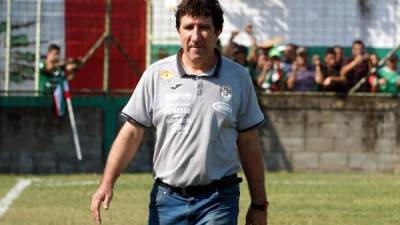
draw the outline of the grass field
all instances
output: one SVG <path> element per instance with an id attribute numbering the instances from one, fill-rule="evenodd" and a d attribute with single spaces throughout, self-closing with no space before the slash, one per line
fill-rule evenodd
<path id="1" fill-rule="evenodd" d="M 400 180 L 398 176 L 391 174 L 337 174 L 285 173 L 268 173 L 267 178 L 267 186 L 271 204 L 269 214 L 269 225 L 400 225 Z M 89 213 L 89 207 L 91 195 L 95 190 L 99 179 L 99 175 L 39 176 L 18 176 L 0 175 L 0 200 L 21 179 L 31 179 L 32 183 L 13 203 L 9 209 L 0 219 L 0 225 L 81 225 L 94 224 Z M 115 188 L 114 197 L 109 211 L 102 212 L 103 224 L 123 224 L 142 225 L 146 224 L 147 214 L 148 194 L 152 183 L 151 174 L 126 174 L 121 176 Z M 242 183 L 241 188 L 240 217 L 239 224 L 243 225 L 245 213 L 249 203 L 249 199 L 246 184 Z"/>

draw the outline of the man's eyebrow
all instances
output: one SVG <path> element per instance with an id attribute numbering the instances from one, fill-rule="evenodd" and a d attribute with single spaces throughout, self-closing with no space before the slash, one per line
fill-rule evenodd
<path id="1" fill-rule="evenodd" d="M 199 24 L 193 23 L 189 23 L 185 24 L 181 24 L 183 25 L 181 26 L 185 28 L 197 25 L 202 28 L 210 28 L 211 26 L 210 24 L 204 23 L 197 23 Z"/>

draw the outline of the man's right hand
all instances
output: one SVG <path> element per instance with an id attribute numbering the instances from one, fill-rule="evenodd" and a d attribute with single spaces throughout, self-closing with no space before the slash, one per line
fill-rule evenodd
<path id="1" fill-rule="evenodd" d="M 101 205 L 101 203 L 106 211 L 109 207 L 109 205 L 113 195 L 113 190 L 111 186 L 100 186 L 97 190 L 93 195 L 92 198 L 91 207 L 91 211 L 93 218 L 96 222 L 97 224 L 101 224 L 100 209 Z"/>

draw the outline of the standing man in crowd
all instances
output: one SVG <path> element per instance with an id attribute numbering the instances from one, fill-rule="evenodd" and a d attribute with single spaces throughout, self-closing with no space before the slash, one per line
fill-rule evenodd
<path id="1" fill-rule="evenodd" d="M 291 71 L 287 75 L 287 88 L 292 91 L 297 91 L 301 92 L 308 91 L 316 91 L 316 80 L 315 72 L 311 66 L 307 62 L 307 50 L 303 47 L 298 47 L 296 51 L 296 57 L 291 67 Z"/>
<path id="2" fill-rule="evenodd" d="M 340 71 L 336 65 L 336 51 L 332 48 L 328 48 L 324 55 L 324 62 L 325 63 L 321 64 L 319 58 L 315 63 L 316 82 L 319 86 L 319 90 L 323 91 L 344 92 L 346 91 L 345 86 L 345 82 L 340 75 Z"/>
<path id="3" fill-rule="evenodd" d="M 155 181 L 150 196 L 149 225 L 177 225 L 190 224 L 203 225 L 208 224 L 231 225 L 237 224 L 239 197 L 239 184 L 242 179 L 236 176 L 241 164 L 248 183 L 251 200 L 246 218 L 246 225 L 266 225 L 267 209 L 268 205 L 264 182 L 264 168 L 261 147 L 256 127 L 260 126 L 264 120 L 263 114 L 258 105 L 254 88 L 251 79 L 246 69 L 222 56 L 216 48 L 217 40 L 223 29 L 223 12 L 218 0 L 183 0 L 178 6 L 176 13 L 176 27 L 179 34 L 182 47 L 178 54 L 162 60 L 152 65 L 145 71 L 132 96 L 121 114 L 128 120 L 121 129 L 112 147 L 100 185 L 92 198 L 91 211 L 96 221 L 100 223 L 100 205 L 107 209 L 111 200 L 115 181 L 134 156 L 143 137 L 145 127 L 155 128 L 156 136 L 154 155 L 154 175 Z"/>
<path id="4" fill-rule="evenodd" d="M 378 82 L 380 89 L 381 92 L 385 93 L 389 93 L 395 96 L 399 95 L 400 87 L 400 73 L 397 67 L 398 58 L 396 54 L 393 54 L 388 60 L 386 63 L 386 66 L 379 70 L 378 71 L 379 80 Z"/>
<path id="5" fill-rule="evenodd" d="M 336 45 L 332 48 L 334 48 L 335 54 L 335 58 L 336 66 L 335 64 L 336 70 L 340 71 L 343 65 L 345 60 L 344 56 L 344 52 L 343 47 L 339 46 L 340 45 Z"/>
<path id="6" fill-rule="evenodd" d="M 44 92 L 53 92 L 58 84 L 64 80 L 64 79 L 71 80 L 79 66 L 79 59 L 69 59 L 65 62 L 61 61 L 60 56 L 61 49 L 58 45 L 54 44 L 50 44 L 48 48 L 46 58 L 40 62 L 39 67 L 40 71 L 39 82 L 39 91 Z"/>
<path id="7" fill-rule="evenodd" d="M 342 67 L 340 73 L 341 79 L 347 83 L 347 89 L 349 90 L 360 80 L 365 76 L 367 76 L 369 71 L 369 64 L 368 66 L 369 55 L 365 51 L 365 47 L 364 43 L 360 40 L 355 40 L 352 45 L 352 56 Z M 368 92 L 370 88 L 369 89 L 368 83 L 364 83 L 359 90 Z"/>

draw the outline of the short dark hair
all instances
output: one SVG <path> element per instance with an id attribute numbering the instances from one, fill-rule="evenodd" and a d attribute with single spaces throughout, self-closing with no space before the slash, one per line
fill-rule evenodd
<path id="1" fill-rule="evenodd" d="M 325 56 L 329 54 L 337 55 L 336 54 L 335 49 L 333 48 L 327 48 L 324 55 Z"/>
<path id="2" fill-rule="evenodd" d="M 59 45 L 52 43 L 54 44 L 50 44 L 48 47 L 48 52 L 53 51 L 53 50 L 56 51 L 60 52 L 60 48 Z"/>
<path id="3" fill-rule="evenodd" d="M 353 41 L 352 46 L 356 45 L 354 44 L 359 44 L 363 47 L 365 47 L 365 46 L 362 40 L 358 39 L 357 39 Z"/>
<path id="4" fill-rule="evenodd" d="M 342 49 L 344 48 L 340 45 L 334 45 L 333 48 L 334 49 L 338 48 Z"/>
<path id="5" fill-rule="evenodd" d="M 175 13 L 176 21 L 176 29 L 180 30 L 179 29 L 180 25 L 180 21 L 183 16 L 187 15 L 195 17 L 207 17 L 211 16 L 215 30 L 222 30 L 224 20 L 223 17 L 223 11 L 220 5 L 218 0 L 182 0 L 180 4 L 179 4 Z"/>

